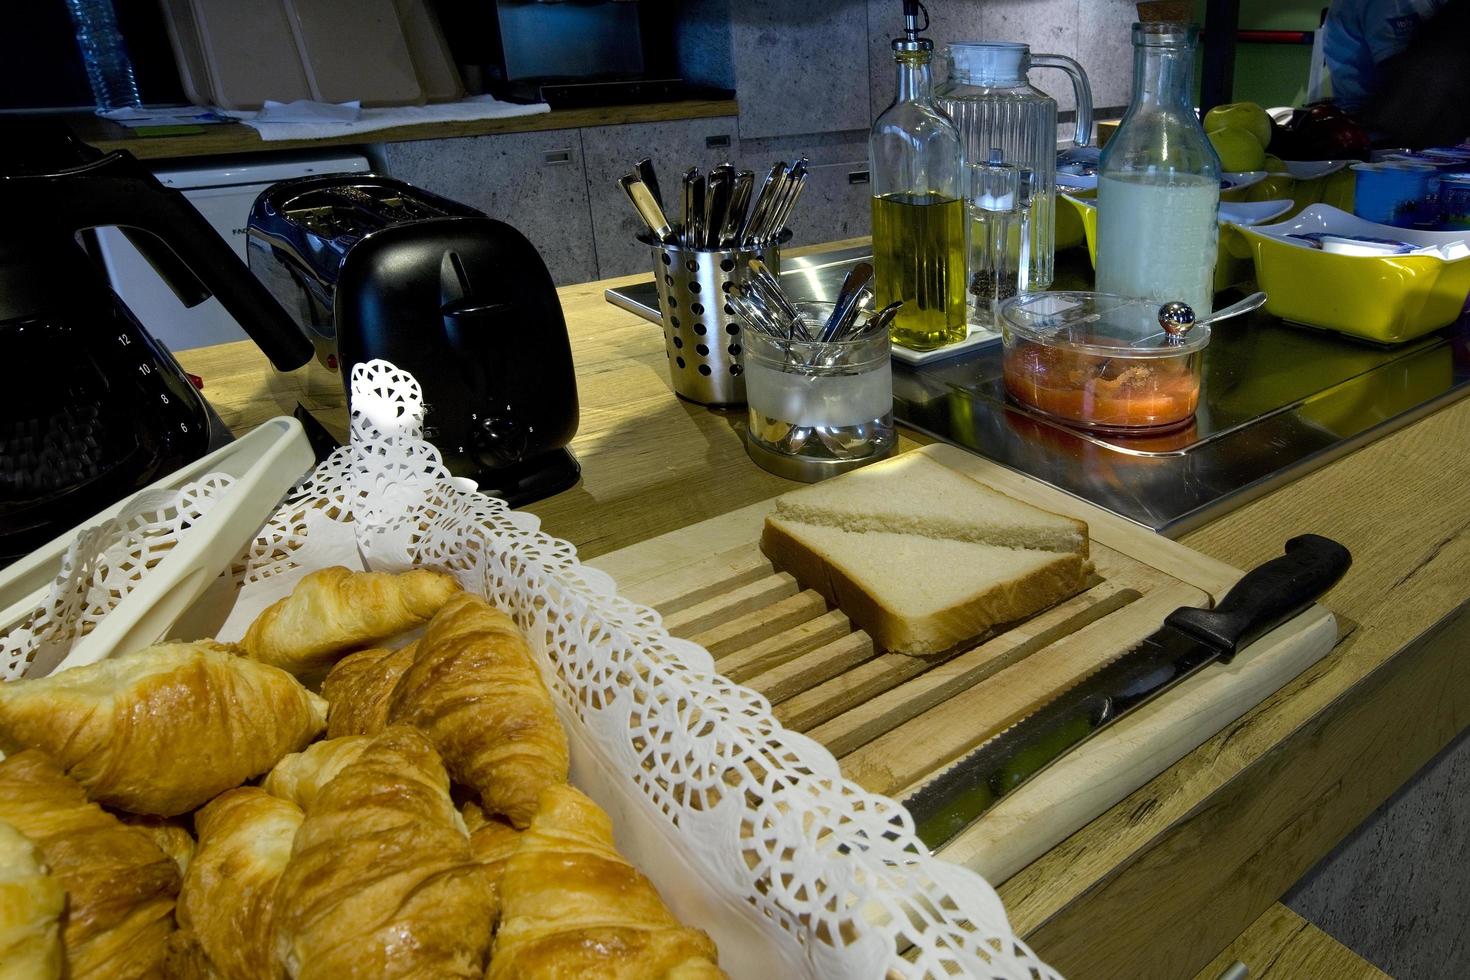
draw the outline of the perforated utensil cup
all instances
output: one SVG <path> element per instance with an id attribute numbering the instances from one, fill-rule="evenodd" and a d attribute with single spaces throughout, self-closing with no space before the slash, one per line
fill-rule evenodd
<path id="1" fill-rule="evenodd" d="M 722 249 L 694 249 L 677 243 L 661 244 L 644 235 L 638 240 L 651 248 L 672 385 L 678 396 L 708 406 L 739 406 L 746 402 L 742 355 L 744 328 L 727 296 L 731 285 L 743 277 L 742 269 L 750 258 L 760 258 L 773 273 L 779 274 L 779 244 L 791 238 L 789 230 L 759 246 Z"/>

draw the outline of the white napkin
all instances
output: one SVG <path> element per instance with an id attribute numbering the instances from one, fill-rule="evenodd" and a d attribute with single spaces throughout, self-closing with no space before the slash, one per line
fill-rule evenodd
<path id="1" fill-rule="evenodd" d="M 258 131 L 263 141 L 334 138 L 388 128 L 425 123 L 505 118 L 550 112 L 550 106 L 543 103 L 529 105 L 501 102 L 487 95 L 468 98 L 457 102 L 410 106 L 363 108 L 356 102 L 335 105 L 301 100 L 287 104 L 267 102 L 259 112 L 231 112 L 227 113 Z"/>

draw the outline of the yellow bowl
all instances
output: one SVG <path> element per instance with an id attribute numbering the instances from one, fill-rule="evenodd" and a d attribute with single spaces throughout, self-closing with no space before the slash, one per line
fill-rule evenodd
<path id="1" fill-rule="evenodd" d="M 1268 294 L 1266 309 L 1279 318 L 1389 344 L 1402 343 L 1454 322 L 1460 316 L 1470 292 L 1470 247 L 1465 233 L 1419 232 L 1368 222 L 1325 204 L 1312 204 L 1294 218 L 1273 225 L 1238 228 L 1251 250 L 1258 286 Z M 1443 252 L 1399 255 L 1347 255 L 1325 252 L 1288 237 L 1314 232 L 1397 240 L 1424 247 L 1438 247 Z"/>
<path id="2" fill-rule="evenodd" d="M 1063 199 L 1063 195 L 1059 191 L 1057 202 L 1054 209 L 1054 248 L 1059 251 L 1076 247 L 1082 245 L 1087 238 L 1081 217 L 1076 208 L 1068 205 Z M 1096 191 L 1075 191 L 1070 193 L 1093 194 Z"/>
<path id="3" fill-rule="evenodd" d="M 1221 215 L 1221 227 L 1215 267 L 1214 288 L 1216 292 L 1249 280 L 1251 271 L 1249 250 L 1239 241 L 1232 242 L 1230 229 L 1238 224 L 1255 223 L 1271 220 L 1287 212 L 1291 202 L 1285 200 L 1260 202 L 1222 202 Z M 1059 198 L 1067 202 L 1080 221 L 1093 267 L 1096 268 L 1096 242 L 1097 210 L 1094 190 L 1059 193 Z M 1058 203 L 1058 212 L 1064 208 Z"/>

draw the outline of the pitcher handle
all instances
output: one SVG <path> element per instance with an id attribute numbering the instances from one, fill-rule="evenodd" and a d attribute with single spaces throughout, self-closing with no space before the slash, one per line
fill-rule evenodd
<path id="1" fill-rule="evenodd" d="M 1054 68 L 1066 72 L 1071 78 L 1073 84 L 1076 104 L 1076 125 L 1073 140 L 1074 146 L 1087 147 L 1091 142 L 1093 104 L 1090 84 L 1084 69 L 1079 62 L 1069 57 L 1055 54 L 1032 54 L 1030 58 L 1030 66 L 1034 68 Z"/>

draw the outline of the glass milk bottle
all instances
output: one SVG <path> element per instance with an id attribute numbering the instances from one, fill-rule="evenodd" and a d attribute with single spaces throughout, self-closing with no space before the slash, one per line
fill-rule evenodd
<path id="1" fill-rule="evenodd" d="M 952 122 L 934 106 L 931 96 L 932 40 L 918 37 L 918 3 L 905 0 L 905 36 L 891 42 L 897 69 L 897 99 L 875 120 L 869 142 L 872 207 L 873 260 L 877 308 L 898 300 L 904 304 L 892 325 L 892 341 L 914 349 L 928 350 L 965 340 L 967 333 L 965 277 L 965 230 L 960 137 Z"/>
<path id="2" fill-rule="evenodd" d="M 1214 269 L 1217 251 L 1220 163 L 1199 122 L 1191 100 L 1196 27 L 1179 23 L 1142 23 L 1133 25 L 1134 65 L 1134 98 L 1118 129 L 1103 150 L 1099 164 L 1096 282 L 1098 291 L 1165 301 L 1184 300 L 1202 317 L 1212 310 Z"/>
<path id="3" fill-rule="evenodd" d="M 1061 69 L 1071 77 L 1077 104 L 1077 123 L 1072 141 L 1078 147 L 1089 145 L 1092 127 L 1092 95 L 1085 72 L 1075 60 L 1061 55 L 1032 54 L 1026 44 L 1007 42 L 960 42 L 948 44 L 949 78 L 935 89 L 935 102 L 954 122 L 960 132 L 966 164 L 985 163 L 992 148 L 1000 147 L 1007 161 L 1035 174 L 1029 227 L 1030 287 L 1037 290 L 1049 287 L 1054 279 L 1055 181 L 1057 150 L 1057 102 L 1028 82 L 1027 73 L 1032 67 Z"/>

